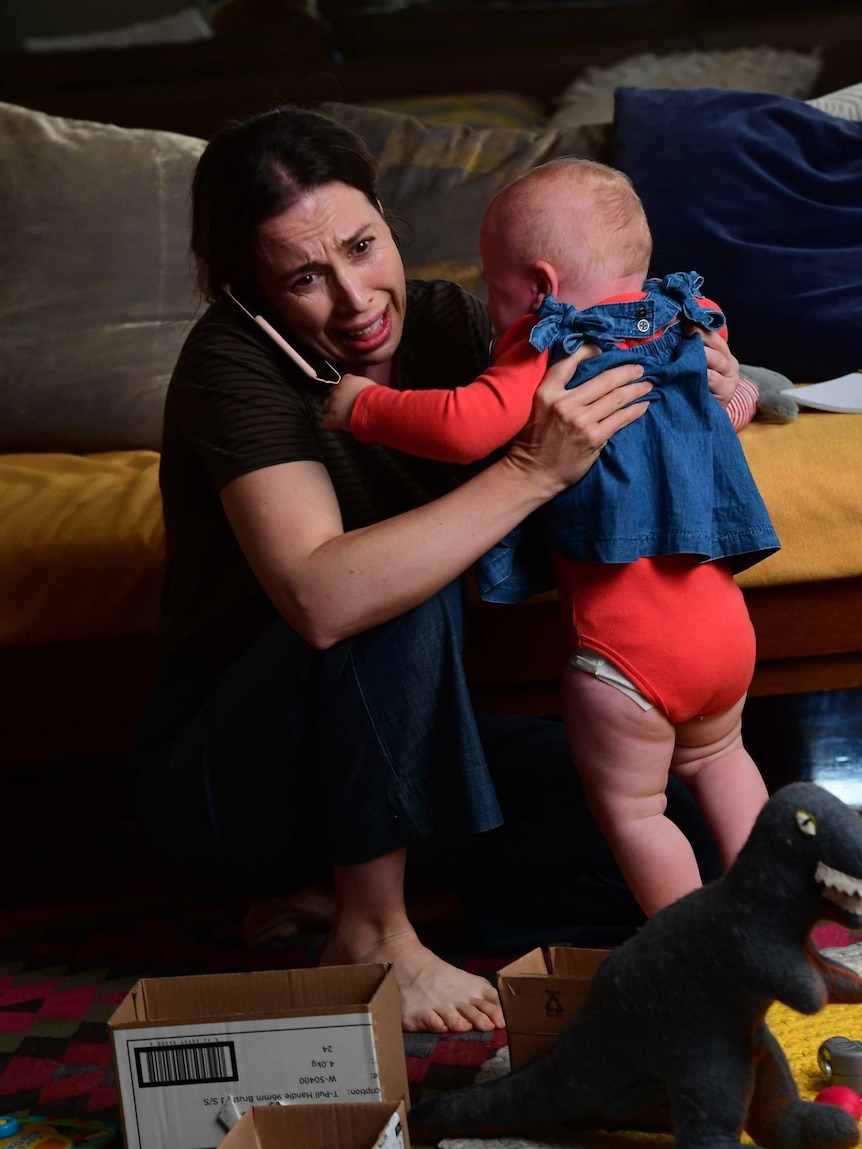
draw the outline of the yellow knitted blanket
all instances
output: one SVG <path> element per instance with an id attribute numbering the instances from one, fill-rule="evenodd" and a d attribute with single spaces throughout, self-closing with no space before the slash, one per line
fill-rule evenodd
<path id="1" fill-rule="evenodd" d="M 784 1051 L 802 1097 L 811 1101 L 826 1085 L 817 1062 L 817 1052 L 821 1043 L 829 1037 L 839 1035 L 862 1040 L 862 1008 L 858 1005 L 829 1005 L 815 1015 L 806 1016 L 776 1002 L 767 1013 L 767 1023 Z M 581 1132 L 571 1146 L 581 1149 L 607 1149 L 641 1144 L 673 1146 L 676 1140 L 670 1133 L 614 1132 Z M 742 1143 L 754 1144 L 745 1134 Z"/>

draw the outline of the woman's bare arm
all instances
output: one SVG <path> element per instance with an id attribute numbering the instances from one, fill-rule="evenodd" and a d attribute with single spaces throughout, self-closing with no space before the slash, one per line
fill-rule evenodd
<path id="1" fill-rule="evenodd" d="M 647 393 L 650 384 L 632 382 L 641 372 L 631 365 L 610 369 L 575 390 L 564 390 L 576 363 L 574 356 L 551 367 L 536 392 L 531 418 L 506 455 L 466 483 L 429 504 L 372 525 L 345 533 L 335 495 L 324 466 L 311 462 L 286 463 L 252 472 L 226 485 L 221 498 L 233 530 L 257 578 L 285 620 L 317 648 L 324 649 L 338 641 L 394 617 L 433 596 L 529 514 L 586 473 L 611 435 L 643 414 L 647 404 L 631 403 Z"/>

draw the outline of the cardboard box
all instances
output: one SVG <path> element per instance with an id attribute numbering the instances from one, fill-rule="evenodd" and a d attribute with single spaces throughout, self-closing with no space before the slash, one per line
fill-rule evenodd
<path id="1" fill-rule="evenodd" d="M 550 947 L 547 964 L 542 948 L 537 948 L 498 971 L 498 989 L 506 1019 L 512 1068 L 518 1067 L 546 1050 L 584 1000 L 591 978 L 602 961 L 607 957 L 608 951 L 570 947 Z"/>
<path id="2" fill-rule="evenodd" d="M 109 1020 L 126 1149 L 216 1149 L 226 1133 L 217 1116 L 231 1097 L 242 1113 L 251 1106 L 281 1102 L 317 1104 L 378 1101 L 398 1102 L 409 1098 L 398 994 L 393 970 L 384 963 L 307 969 L 143 979 L 129 993 Z"/>
<path id="3" fill-rule="evenodd" d="M 299 1105 L 250 1108 L 223 1141 L 221 1149 L 410 1149 L 404 1102 L 366 1102 L 331 1105 Z"/>

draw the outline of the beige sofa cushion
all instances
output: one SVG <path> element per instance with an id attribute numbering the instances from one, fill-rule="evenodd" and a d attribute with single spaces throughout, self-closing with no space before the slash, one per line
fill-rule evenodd
<path id="1" fill-rule="evenodd" d="M 822 54 L 816 49 L 808 53 L 765 46 L 749 46 L 725 50 L 712 49 L 674 52 L 662 54 L 643 53 L 624 58 L 609 65 L 594 65 L 586 68 L 555 100 L 556 108 L 549 121 L 552 126 L 564 126 L 612 120 L 614 111 L 614 91 L 620 86 L 679 89 L 716 88 L 771 92 L 801 98 L 811 96 L 822 67 Z"/>
<path id="2" fill-rule="evenodd" d="M 0 248 L 3 252 L 0 285 L 0 451 L 90 451 L 159 446 L 164 393 L 177 353 L 197 306 L 188 259 L 188 191 L 193 168 L 204 141 L 165 132 L 129 129 L 56 117 L 0 103 Z"/>

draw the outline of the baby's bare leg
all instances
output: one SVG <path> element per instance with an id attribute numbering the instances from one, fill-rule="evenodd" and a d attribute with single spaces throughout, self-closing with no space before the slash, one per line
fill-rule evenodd
<path id="1" fill-rule="evenodd" d="M 676 743 L 670 771 L 690 789 L 716 842 L 724 867 L 729 866 L 746 840 L 757 816 L 769 796 L 760 772 L 742 743 L 741 720 L 745 697 L 721 714 L 690 721 L 679 725 L 676 730 Z"/>
<path id="2" fill-rule="evenodd" d="M 702 884 L 693 849 L 685 836 L 665 814 L 667 778 L 675 744 L 675 728 L 659 709 L 643 710 L 619 690 L 567 664 L 562 677 L 563 712 L 570 748 L 591 810 L 608 841 L 630 889 L 647 915 Z"/>
<path id="3" fill-rule="evenodd" d="M 505 1026 L 497 992 L 488 981 L 444 962 L 421 943 L 407 915 L 404 900 L 404 875 L 406 851 L 402 849 L 360 865 L 333 867 L 336 901 L 332 931 L 320 959 L 323 965 L 392 961 L 401 997 L 403 1029 L 410 1031 L 465 1032 L 472 1029 L 487 1030 Z"/>

